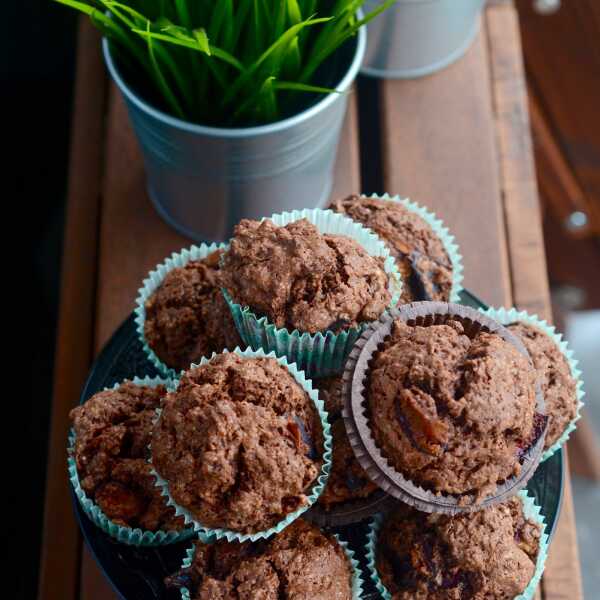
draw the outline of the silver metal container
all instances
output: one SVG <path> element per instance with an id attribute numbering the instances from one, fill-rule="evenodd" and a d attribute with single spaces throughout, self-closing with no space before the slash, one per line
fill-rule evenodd
<path id="1" fill-rule="evenodd" d="M 327 202 L 332 187 L 334 166 L 339 138 L 348 100 L 347 94 L 330 94 L 308 109 L 292 117 L 268 125 L 245 128 L 220 128 L 197 125 L 174 118 L 150 106 L 125 83 L 111 55 L 108 41 L 103 40 L 104 58 L 111 75 L 123 94 L 134 129 L 143 153 L 149 194 L 159 214 L 172 226 L 195 241 L 220 241 L 230 237 L 234 225 L 242 218 L 257 218 L 292 209 L 319 207 Z M 362 62 L 366 46 L 366 34 L 364 26 L 358 33 L 352 62 L 336 89 L 346 92 L 350 89 Z"/>
<path id="2" fill-rule="evenodd" d="M 463 55 L 470 46 L 478 31 L 481 10 L 486 0 L 399 0 L 396 4 L 368 24 L 368 40 L 365 58 L 361 72 L 367 75 L 384 78 L 415 78 L 430 74 L 447 66 Z M 367 0 L 363 11 L 368 12 L 380 5 L 382 0 Z"/>

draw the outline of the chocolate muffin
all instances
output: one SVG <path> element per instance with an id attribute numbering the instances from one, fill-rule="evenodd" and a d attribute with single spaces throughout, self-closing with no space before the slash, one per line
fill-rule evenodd
<path id="1" fill-rule="evenodd" d="M 576 417 L 578 404 L 575 379 L 574 381 L 567 359 L 548 335 L 532 324 L 517 322 L 507 327 L 521 339 L 531 356 L 544 397 L 546 410 L 549 420 L 545 440 L 545 449 L 549 448 L 558 440 L 569 424 Z"/>
<path id="2" fill-rule="evenodd" d="M 318 390 L 319 396 L 324 402 L 325 408 L 329 416 L 330 422 L 341 415 L 343 405 L 341 392 L 342 378 L 338 375 L 319 378 L 311 380 L 313 387 Z"/>
<path id="3" fill-rule="evenodd" d="M 512 600 L 525 589 L 534 575 L 541 536 L 540 526 L 524 516 L 521 498 L 515 497 L 508 502 L 479 511 L 452 517 L 444 515 L 423 513 L 400 503 L 395 513 L 387 518 L 379 532 L 376 554 L 376 566 L 378 574 L 394 600 Z"/>
<path id="4" fill-rule="evenodd" d="M 523 453 L 539 436 L 544 424 L 536 414 L 535 372 L 528 359 L 513 346 L 498 335 L 481 331 L 472 338 L 465 335 L 463 327 L 458 321 L 450 320 L 445 325 L 411 326 L 397 319 L 390 335 L 371 361 L 366 393 L 370 412 L 371 430 L 376 443 L 389 462 L 408 479 L 428 490 L 451 494 L 466 495 L 476 501 L 495 491 L 497 484 L 519 473 Z"/>
<path id="5" fill-rule="evenodd" d="M 180 381 L 177 391 L 167 395 L 161 417 L 155 428 L 152 443 L 152 462 L 159 474 L 168 481 L 170 494 L 177 504 L 189 510 L 203 526 L 228 529 L 246 533 L 261 531 L 270 528 L 291 512 L 307 504 L 307 496 L 322 466 L 323 440 L 320 419 L 313 401 L 287 370 L 273 358 L 244 358 L 232 352 L 217 356 L 205 365 L 189 370 Z"/>
<path id="6" fill-rule="evenodd" d="M 213 352 L 220 352 L 225 349 L 233 350 L 241 342 L 229 310 L 220 290 L 219 273 L 219 262 L 222 251 L 218 250 L 201 260 L 190 261 L 184 266 L 173 269 L 166 276 L 160 286 L 145 303 L 146 316 L 144 326 L 144 335 L 149 346 L 163 363 L 178 371 L 188 368 L 192 363 L 199 362 L 202 356 L 210 357 Z"/>
<path id="7" fill-rule="evenodd" d="M 230 543 L 222 540 L 210 545 L 197 541 L 194 558 L 190 567 L 167 579 L 167 587 L 188 587 L 192 600 L 277 600 L 284 598 L 299 600 L 350 600 L 352 596 L 352 579 L 351 566 L 345 552 L 336 539 L 301 519 L 297 520 L 280 533 L 267 541 L 258 542 Z"/>
<path id="8" fill-rule="evenodd" d="M 418 300 L 426 300 L 449 301 L 451 292 L 453 277 L 453 266 L 443 243 L 425 220 L 398 202 L 355 195 L 335 201 L 329 206 L 332 210 L 345 215 L 369 228 L 386 242 L 402 276 L 403 284 L 401 303 L 408 303 Z"/>
<path id="9" fill-rule="evenodd" d="M 339 417 L 333 424 L 331 430 L 333 442 L 332 464 L 330 474 L 325 488 L 319 498 L 318 503 L 327 510 L 331 510 L 341 503 L 368 497 L 379 488 L 369 478 L 356 459 L 347 435 L 343 420 Z"/>
<path id="10" fill-rule="evenodd" d="M 351 238 L 339 235 L 321 234 L 315 226 L 303 219 L 280 228 L 268 219 L 262 222 L 243 220 L 236 227 L 229 251 L 225 253 L 222 268 L 224 286 L 236 303 L 249 307 L 255 314 L 266 317 L 278 327 L 314 334 L 328 330 L 337 331 L 357 326 L 361 322 L 376 320 L 391 301 L 388 285 L 388 276 L 384 270 L 383 259 L 370 256 L 360 244 Z"/>
<path id="11" fill-rule="evenodd" d="M 164 530 L 179 530 L 183 528 L 183 519 L 175 516 L 174 509 L 167 506 L 157 487 L 147 460 L 147 448 L 150 441 L 155 413 L 166 393 L 166 388 L 161 385 L 154 388 L 126 382 L 117 388 L 100 392 L 70 412 L 76 437 L 74 451 L 74 456 L 81 486 L 88 497 L 96 503 L 109 519 L 119 525 L 151 531 Z"/>

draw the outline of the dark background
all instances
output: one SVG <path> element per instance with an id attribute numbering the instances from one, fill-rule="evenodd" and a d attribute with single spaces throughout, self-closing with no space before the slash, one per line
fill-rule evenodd
<path id="1" fill-rule="evenodd" d="M 16 504 L 4 516 L 5 523 L 15 536 L 21 551 L 8 551 L 18 570 L 16 574 L 17 597 L 30 599 L 36 596 L 47 448 L 48 419 L 52 389 L 52 373 L 62 245 L 63 214 L 66 188 L 77 18 L 73 11 L 47 0 L 12 0 L 7 3 L 8 18 L 4 18 L 0 44 L 0 91 L 2 114 L 2 185 L 4 206 L 3 239 L 11 245 L 5 249 L 4 264 L 14 266 L 18 257 L 17 273 L 6 274 L 4 289 L 17 289 L 9 301 L 10 308 L 2 329 L 5 341 L 4 367 L 18 370 L 23 384 L 7 389 L 4 404 L 19 414 L 18 427 L 5 433 L 4 442 L 15 439 L 26 446 L 18 450 L 10 443 L 5 466 L 13 466 L 22 479 L 21 485 L 5 485 Z M 7 569 L 5 577 L 14 581 L 14 572 Z"/>

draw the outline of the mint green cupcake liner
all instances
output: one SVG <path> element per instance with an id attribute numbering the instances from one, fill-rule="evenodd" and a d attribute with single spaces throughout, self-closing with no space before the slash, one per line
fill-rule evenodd
<path id="1" fill-rule="evenodd" d="M 160 373 L 167 377 L 177 377 L 178 373 L 163 362 L 150 347 L 145 337 L 144 328 L 146 315 L 145 306 L 146 302 L 162 284 L 167 274 L 174 269 L 185 266 L 188 262 L 205 258 L 217 250 L 223 250 L 227 249 L 227 244 L 213 244 L 207 245 L 202 243 L 199 247 L 194 245 L 187 249 L 183 249 L 178 253 L 174 253 L 162 263 L 156 266 L 154 270 L 150 271 L 142 286 L 138 291 L 134 313 L 137 333 L 145 354 L 149 360 Z"/>
<path id="2" fill-rule="evenodd" d="M 585 394 L 583 387 L 582 373 L 578 367 L 578 361 L 574 358 L 574 354 L 563 337 L 561 333 L 557 332 L 556 328 L 537 316 L 529 314 L 525 311 L 519 311 L 514 308 L 507 309 L 502 307 L 498 309 L 491 307 L 486 310 L 478 309 L 482 312 L 504 325 L 508 325 L 517 322 L 523 322 L 534 326 L 541 330 L 552 340 L 568 362 L 571 374 L 576 383 L 577 411 L 575 418 L 570 422 L 559 439 L 542 454 L 541 463 L 549 458 L 565 444 L 576 427 L 577 422 L 581 416 L 581 410 L 585 404 L 581 401 Z"/>
<path id="3" fill-rule="evenodd" d="M 370 198 L 382 200 L 386 200 L 399 203 L 411 212 L 416 214 L 426 222 L 441 241 L 450 259 L 452 266 L 452 286 L 449 301 L 458 303 L 460 299 L 460 293 L 463 289 L 463 267 L 462 256 L 455 238 L 441 220 L 434 213 L 423 206 L 407 198 L 403 198 L 397 195 L 391 196 L 387 193 L 382 195 L 372 194 Z"/>
<path id="4" fill-rule="evenodd" d="M 348 543 L 343 540 L 336 534 L 333 534 L 344 551 L 351 565 L 352 577 L 352 600 L 361 600 L 363 593 L 363 581 L 362 572 L 358 561 L 355 557 L 355 553 L 350 547 Z M 187 549 L 181 568 L 184 569 L 189 568 L 192 564 L 195 552 L 195 546 L 193 545 Z M 188 587 L 181 587 L 180 590 L 182 600 L 191 600 L 191 595 Z M 202 541 L 207 542 L 206 537 Z"/>
<path id="5" fill-rule="evenodd" d="M 268 538 L 281 531 L 307 510 L 315 503 L 325 487 L 331 467 L 332 449 L 332 441 L 328 419 L 328 415 L 324 407 L 324 402 L 319 399 L 318 391 L 312 387 L 312 383 L 294 363 L 289 364 L 285 357 L 277 357 L 274 352 L 267 353 L 261 349 L 254 351 L 250 348 L 242 351 L 239 347 L 232 351 L 243 357 L 250 358 L 273 358 L 287 369 L 301 387 L 305 390 L 316 406 L 321 422 L 324 440 L 323 463 L 320 474 L 313 486 L 306 505 L 289 514 L 274 526 L 266 530 L 247 534 L 223 528 L 212 528 L 204 526 L 190 511 L 176 503 L 169 493 L 169 483 L 153 467 L 153 473 L 156 478 L 156 485 L 161 488 L 161 494 L 167 498 L 167 504 L 174 507 L 177 515 L 184 518 L 186 525 L 192 525 L 194 530 L 205 536 L 213 536 L 218 539 L 224 538 L 231 542 L 235 540 L 240 542 L 251 541 Z M 204 365 L 211 361 L 217 354 L 213 353 L 211 359 L 203 357 L 199 365 L 193 364 L 190 368 Z M 157 410 L 157 419 L 160 419 L 160 410 Z M 225 349 L 222 353 L 229 353 Z"/>
<path id="6" fill-rule="evenodd" d="M 268 351 L 274 351 L 277 356 L 285 356 L 290 363 L 294 363 L 310 377 L 320 377 L 342 372 L 346 357 L 368 323 L 363 323 L 360 327 L 348 329 L 336 334 L 331 331 L 313 334 L 277 327 L 265 317 L 260 317 L 252 312 L 248 306 L 243 306 L 233 301 L 228 292 L 223 288 L 224 296 L 229 306 L 237 329 L 244 342 L 256 350 L 262 348 Z M 276 225 L 281 226 L 304 218 L 315 225 L 321 233 L 344 235 L 358 241 L 370 255 L 384 258 L 384 268 L 389 278 L 389 290 L 392 296 L 389 308 L 393 307 L 398 303 L 402 288 L 401 278 L 394 261 L 387 247 L 373 232 L 348 218 L 330 210 L 306 209 L 301 211 L 284 212 L 269 217 Z"/>
<path id="7" fill-rule="evenodd" d="M 189 539 L 194 535 L 193 529 L 185 529 L 181 531 L 148 531 L 137 528 L 126 527 L 112 522 L 94 502 L 89 498 L 81 487 L 74 457 L 74 451 L 76 435 L 72 428 L 69 433 L 68 448 L 68 471 L 71 484 L 82 509 L 97 527 L 121 543 L 134 546 L 143 547 L 161 546 L 175 543 Z M 135 385 L 155 387 L 163 383 L 169 391 L 173 389 L 173 382 L 159 377 L 151 378 L 147 377 L 142 379 L 135 376 L 132 381 Z M 113 389 L 117 389 L 121 384 L 114 384 Z"/>
<path id="8" fill-rule="evenodd" d="M 535 502 L 533 498 L 528 495 L 526 490 L 521 490 L 518 494 L 523 504 L 523 510 L 525 517 L 537 523 L 541 528 L 541 533 L 535 571 L 533 576 L 523 593 L 516 596 L 513 600 L 532 600 L 542 576 L 547 556 L 549 544 L 549 538 L 546 532 L 546 524 L 540 508 Z M 371 521 L 369 532 L 367 536 L 366 553 L 367 564 L 372 581 L 384 600 L 391 600 L 392 596 L 380 578 L 376 566 L 376 552 L 378 535 L 384 520 L 384 515 L 378 515 Z"/>

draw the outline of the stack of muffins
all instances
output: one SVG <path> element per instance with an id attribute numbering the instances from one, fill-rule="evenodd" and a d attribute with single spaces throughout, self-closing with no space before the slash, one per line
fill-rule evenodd
<path id="1" fill-rule="evenodd" d="M 371 578 L 382 596 L 395 599 L 507 599 L 529 596 L 542 572 L 547 540 L 539 509 L 522 489 L 540 460 L 560 448 L 578 416 L 582 386 L 568 350 L 546 324 L 522 313 L 498 311 L 485 315 L 453 303 L 461 297 L 462 263 L 454 240 L 435 215 L 406 199 L 353 196 L 332 203 L 330 209 L 286 213 L 261 221 L 240 221 L 228 245 L 195 247 L 172 256 L 149 275 L 139 293 L 136 323 L 146 355 L 166 379 L 127 381 L 95 395 L 72 412 L 73 428 L 69 459 L 71 480 L 83 508 L 98 526 L 123 543 L 158 546 L 195 536 L 181 569 L 165 582 L 188 600 L 274 598 L 351 600 L 362 597 L 362 577 L 354 552 L 365 549 Z M 362 542 L 347 543 L 334 533 L 339 525 L 370 526 Z"/>

